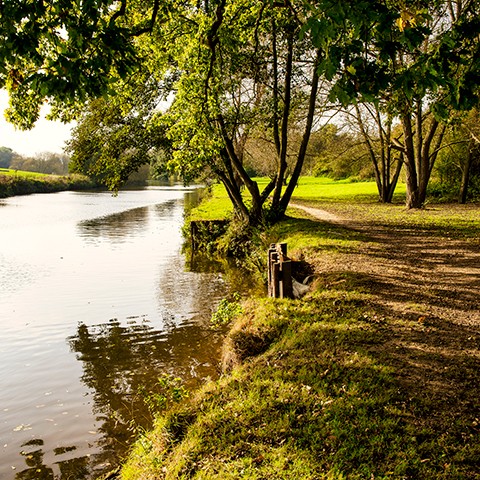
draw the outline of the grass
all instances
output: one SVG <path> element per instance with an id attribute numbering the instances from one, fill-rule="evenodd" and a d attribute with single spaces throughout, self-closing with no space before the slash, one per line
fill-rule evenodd
<path id="1" fill-rule="evenodd" d="M 172 479 L 369 479 L 477 479 L 480 445 L 474 408 L 468 415 L 456 416 L 452 422 L 447 411 L 439 412 L 435 398 L 408 391 L 398 377 L 395 362 L 383 351 L 387 336 L 395 336 L 395 330 L 425 335 L 418 321 L 385 313 L 371 289 L 350 273 L 334 271 L 318 280 L 307 297 L 301 300 L 279 300 L 251 298 L 245 302 L 225 341 L 224 364 L 227 372 L 217 381 L 211 381 L 185 401 L 158 417 L 154 429 L 139 438 L 120 473 L 121 480 Z M 403 206 L 378 204 L 371 184 L 332 183 L 323 179 L 301 179 L 294 200 L 375 225 L 395 225 L 400 229 L 417 229 L 469 238 L 479 229 L 478 207 L 432 206 L 421 212 L 407 212 Z M 266 233 L 264 243 L 287 241 L 292 258 L 334 262 L 337 256 L 360 251 L 368 241 L 365 234 L 340 226 L 314 221 L 301 212 L 291 208 L 288 217 Z M 214 195 L 197 212 L 221 214 L 220 206 L 226 199 L 215 186 Z M 337 201 L 328 198 L 328 191 L 335 192 Z"/>
<path id="2" fill-rule="evenodd" d="M 32 172 L 17 170 L 10 169 L 0 168 L 0 175 L 4 175 L 9 177 L 32 178 L 42 179 L 49 175 L 36 172 Z M 56 175 L 52 175 L 52 177 L 56 177 Z"/>
<path id="3" fill-rule="evenodd" d="M 428 203 L 424 209 L 418 209 L 406 210 L 404 205 L 405 195 L 405 185 L 401 182 L 397 187 L 396 193 L 392 204 L 383 204 L 378 202 L 378 195 L 375 182 L 351 182 L 347 180 L 337 181 L 324 177 L 301 177 L 292 197 L 292 202 L 298 203 L 326 210 L 343 218 L 384 226 L 395 225 L 399 230 L 415 228 L 435 234 L 451 236 L 455 238 L 472 237 L 478 235 L 478 208 L 476 204 L 442 204 Z M 192 210 L 192 220 L 208 220 L 229 218 L 232 211 L 231 203 L 225 190 L 222 185 L 214 185 L 208 198 L 197 207 Z M 261 187 L 268 181 L 263 178 L 256 179 Z M 299 229 L 299 237 L 303 236 L 303 226 Z"/>
<path id="4" fill-rule="evenodd" d="M 298 201 L 303 203 L 318 202 L 336 203 L 341 202 L 348 204 L 355 201 L 359 201 L 363 203 L 378 204 L 378 194 L 376 185 L 374 181 L 364 182 L 352 182 L 348 180 L 337 181 L 324 177 L 301 177 L 295 190 L 293 196 L 292 201 Z M 232 209 L 231 203 L 224 187 L 220 184 L 216 184 L 211 187 L 210 195 L 197 207 L 192 210 L 192 220 L 213 220 L 226 218 L 231 215 Z M 404 201 L 405 192 L 405 188 L 404 184 L 399 184 L 395 198 L 396 201 Z M 268 182 L 268 178 L 255 178 L 261 190 Z"/>
<path id="5" fill-rule="evenodd" d="M 294 192 L 293 197 L 294 201 L 309 201 L 313 199 L 318 202 L 336 203 L 341 202 L 359 202 L 378 203 L 378 193 L 376 183 L 372 181 L 358 182 L 353 182 L 347 179 L 338 181 L 325 177 L 301 177 Z M 399 182 L 394 198 L 394 202 L 403 202 L 405 198 L 405 184 Z"/>
<path id="6" fill-rule="evenodd" d="M 233 209 L 232 204 L 223 185 L 215 184 L 210 186 L 200 204 L 192 209 L 190 212 L 190 218 L 192 221 L 199 220 L 222 220 L 230 217 Z"/>
<path id="7" fill-rule="evenodd" d="M 456 435 L 466 427 L 453 426 L 441 434 L 418 426 L 418 410 L 424 407 L 407 398 L 409 393 L 401 391 L 396 381 L 393 368 L 383 363 L 371 353 L 373 348 L 382 342 L 382 332 L 370 321 L 376 314 L 368 308 L 367 298 L 360 291 L 338 292 L 316 291 L 306 302 L 261 300 L 249 305 L 250 314 L 238 321 L 228 339 L 232 351 L 245 355 L 244 342 L 254 336 L 264 347 L 256 356 L 244 356 L 239 366 L 215 383 L 209 383 L 188 402 L 159 418 L 155 428 L 139 440 L 121 474 L 122 480 L 147 479 L 376 479 L 399 478 L 410 479 L 471 478 L 476 456 L 480 453 L 478 445 L 457 441 Z"/>
<path id="8" fill-rule="evenodd" d="M 87 177 L 75 174 L 67 176 L 49 175 L 33 172 L 21 171 L 5 169 L 0 169 L 0 198 L 10 197 L 16 195 L 21 195 L 37 193 L 51 193 L 66 190 L 92 188 L 94 185 Z"/>
<path id="9" fill-rule="evenodd" d="M 161 418 L 154 431 L 138 443 L 122 473 L 122 479 L 147 478 L 216 478 L 288 478 L 295 479 L 340 478 L 369 478 L 373 475 L 385 475 L 394 467 L 400 475 L 409 469 L 420 471 L 421 457 L 411 454 L 409 444 L 402 446 L 401 423 L 397 414 L 390 414 L 385 406 L 400 402 L 387 368 L 376 363 L 363 349 L 364 344 L 375 340 L 376 334 L 362 318 L 366 309 L 360 293 L 354 293 L 340 299 L 319 291 L 307 304 L 290 301 L 262 301 L 250 306 L 255 315 L 242 319 L 230 336 L 231 350 L 243 352 L 242 342 L 251 334 L 263 340 L 265 354 L 244 359 L 241 366 L 215 384 L 208 385 L 186 406 Z"/>

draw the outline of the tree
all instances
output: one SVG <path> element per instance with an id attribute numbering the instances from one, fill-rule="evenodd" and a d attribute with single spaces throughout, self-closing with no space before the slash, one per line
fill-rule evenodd
<path id="1" fill-rule="evenodd" d="M 421 207 L 425 201 L 427 185 L 447 127 L 440 121 L 448 118 L 451 110 L 469 109 L 478 102 L 478 87 L 480 76 L 480 58 L 478 51 L 480 36 L 478 9 L 478 1 L 460 1 L 438 0 L 433 2 L 411 1 L 386 3 L 381 1 L 346 1 L 333 4 L 326 0 L 313 2 L 304 13 L 307 17 L 306 26 L 312 33 L 315 45 L 322 51 L 319 72 L 334 82 L 330 95 L 347 105 L 365 102 L 386 102 L 386 113 L 399 120 L 404 134 L 391 143 L 402 155 L 406 171 L 407 207 Z"/>
<path id="2" fill-rule="evenodd" d="M 71 139 L 67 144 L 67 151 L 72 155 L 71 171 L 89 175 L 100 183 L 105 183 L 111 190 L 116 190 L 144 165 L 156 163 L 161 150 L 168 150 L 169 145 L 161 122 L 152 122 L 152 119 L 160 115 L 157 109 L 158 105 L 164 97 L 164 90 L 160 81 L 146 73 L 126 82 L 122 82 L 118 94 L 107 98 L 100 98 L 89 102 L 72 133 Z"/>
<path id="3" fill-rule="evenodd" d="M 318 102 L 319 78 L 317 71 L 317 54 L 308 38 L 299 41 L 301 24 L 287 4 L 283 5 L 247 0 L 232 2 L 223 0 L 214 5 L 206 3 L 197 9 L 185 8 L 179 16 L 185 19 L 181 52 L 170 40 L 163 24 L 161 34 L 168 37 L 161 43 L 174 46 L 168 53 L 175 61 L 179 74 L 175 99 L 167 115 L 169 121 L 168 130 L 174 149 L 172 163 L 188 179 L 197 175 L 199 170 L 208 171 L 223 183 L 233 204 L 237 218 L 254 225 L 262 221 L 266 212 L 271 220 L 277 220 L 284 214 L 302 169 Z M 249 146 L 267 145 L 273 160 L 269 173 L 271 180 L 262 191 L 249 175 L 245 160 L 251 153 Z M 301 132 L 297 151 L 293 153 L 290 132 Z M 178 20 L 170 27 L 178 36 Z M 249 193 L 247 198 L 243 193 L 243 188 Z"/>
<path id="4" fill-rule="evenodd" d="M 67 155 L 53 152 L 43 152 L 32 157 L 28 156 L 26 157 L 18 154 L 14 154 L 11 163 L 10 168 L 17 170 L 22 170 L 47 174 L 64 175 L 68 173 L 68 168 L 70 159 Z"/>
<path id="5" fill-rule="evenodd" d="M 354 106 L 354 117 L 360 133 L 364 140 L 368 155 L 374 168 L 374 174 L 380 201 L 384 203 L 391 203 L 403 164 L 403 158 L 402 153 L 397 153 L 394 145 L 395 131 L 392 127 L 392 120 L 391 115 L 384 115 L 378 104 L 361 103 Z"/>
<path id="6" fill-rule="evenodd" d="M 468 109 L 477 102 L 480 73 L 478 1 L 474 0 L 452 0 L 385 2 L 378 0 L 345 0 L 333 3 L 329 0 L 269 2 L 218 0 L 193 3 L 153 0 L 55 0 L 51 2 L 4 2 L 0 4 L 1 42 L 0 83 L 10 90 L 9 119 L 24 128 L 31 126 L 43 101 L 48 100 L 53 106 L 53 115 L 67 117 L 70 112 L 65 106 L 74 107 L 90 98 L 111 92 L 116 80 L 125 79 L 141 65 L 161 74 L 177 73 L 180 77 L 175 86 L 176 95 L 167 126 L 176 151 L 172 163 L 188 178 L 195 172 L 210 169 L 225 185 L 239 217 L 252 223 L 260 222 L 268 198 L 271 194 L 270 218 L 277 219 L 284 213 L 303 166 L 318 101 L 321 80 L 331 81 L 330 97 L 346 105 L 365 102 L 387 105 L 382 113 L 401 122 L 403 135 L 392 140 L 392 144 L 402 155 L 406 170 L 408 207 L 419 207 L 424 203 L 428 183 L 445 131 L 445 121 L 451 109 Z M 267 137 L 273 146 L 276 165 L 269 184 L 262 192 L 245 169 L 247 139 Z M 292 131 L 302 131 L 298 150 L 293 156 L 290 135 Z M 111 172 L 123 179 L 126 167 L 123 161 L 122 173 Z M 249 192 L 250 200 L 244 200 L 243 187 Z"/>
<path id="7" fill-rule="evenodd" d="M 0 168 L 9 168 L 14 154 L 13 150 L 7 147 L 0 147 Z"/>
<path id="8" fill-rule="evenodd" d="M 174 0 L 168 2 L 127 0 L 59 0 L 54 2 L 2 3 L 0 10 L 2 37 L 0 82 L 10 90 L 11 108 L 7 113 L 10 120 L 23 128 L 29 128 L 37 118 L 40 105 L 47 99 L 53 107 L 53 115 L 67 118 L 74 108 L 90 99 L 111 92 L 118 79 L 126 79 L 135 67 L 148 65 L 152 72 L 177 72 L 182 76 L 176 86 L 176 100 L 170 116 L 169 134 L 177 149 L 173 162 L 188 180 L 190 174 L 210 166 L 217 177 L 225 184 L 239 216 L 253 223 L 260 222 L 267 197 L 272 193 L 273 203 L 271 210 L 277 218 L 284 212 L 301 171 L 314 114 L 319 79 L 314 66 L 316 54 L 307 40 L 298 41 L 301 23 L 287 3 L 283 5 L 252 1 L 232 2 L 225 0 L 199 2 L 195 5 Z M 258 135 L 268 133 L 274 146 L 277 163 L 270 185 L 261 193 L 244 168 L 242 149 L 260 123 L 253 121 L 255 114 L 270 123 Z M 138 155 L 125 161 L 126 142 L 123 148 L 118 148 L 108 158 L 95 158 L 96 167 L 102 164 L 105 178 L 113 187 L 125 179 L 130 164 L 134 170 L 138 165 Z M 304 127 L 302 141 L 291 171 L 292 177 L 285 190 L 289 159 L 288 131 L 293 122 Z M 302 103 L 299 99 L 308 100 L 301 119 L 292 115 Z M 245 201 L 240 190 L 245 186 L 252 200 Z M 133 138 L 124 130 L 119 139 Z"/>
<path id="9" fill-rule="evenodd" d="M 114 79 L 125 78 L 132 73 L 139 60 L 134 47 L 134 38 L 150 30 L 159 8 L 159 1 L 138 3 L 125 0 L 53 0 L 49 1 L 21 2 L 5 1 L 0 3 L 0 87 L 6 87 L 10 94 L 10 108 L 7 112 L 8 119 L 24 130 L 30 128 L 38 118 L 41 105 L 47 100 L 53 107 L 53 114 L 66 119 L 71 111 L 67 108 L 82 105 L 86 99 L 99 96 L 110 91 Z M 127 11 L 127 4 L 146 15 L 135 15 Z"/>
<path id="10" fill-rule="evenodd" d="M 355 177 L 364 179 L 373 177 L 373 172 L 368 157 L 368 153 L 364 145 L 364 140 L 355 133 L 349 124 L 342 121 L 338 121 L 334 124 L 325 124 L 319 129 L 312 133 L 312 137 L 309 149 L 309 157 L 305 163 L 306 174 L 318 176 L 328 176 L 335 179 L 342 179 L 350 177 Z"/>
<path id="11" fill-rule="evenodd" d="M 434 174 L 437 185 L 434 186 L 434 191 L 450 198 L 457 195 L 459 203 L 466 203 L 469 193 L 473 196 L 478 196 L 480 192 L 480 138 L 479 115 L 478 109 L 474 109 L 465 115 L 460 116 L 448 133 L 444 147 L 440 153 Z"/>

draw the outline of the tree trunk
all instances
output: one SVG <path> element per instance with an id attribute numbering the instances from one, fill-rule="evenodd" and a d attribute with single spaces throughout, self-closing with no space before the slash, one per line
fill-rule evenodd
<path id="1" fill-rule="evenodd" d="M 468 156 L 462 172 L 462 177 L 460 189 L 459 194 L 459 203 L 464 204 L 466 203 L 468 191 L 468 187 L 470 176 L 470 172 L 472 161 L 473 156 L 472 152 L 472 148 L 470 146 Z"/>
<path id="2" fill-rule="evenodd" d="M 394 175 L 391 181 L 389 182 L 386 194 L 386 198 L 385 203 L 391 203 L 393 200 L 394 191 L 395 191 L 398 181 L 403 164 L 403 155 L 401 155 L 398 161 Z"/>
<path id="3" fill-rule="evenodd" d="M 439 133 L 437 131 L 440 124 L 435 118 L 431 118 L 428 127 L 425 127 L 420 106 L 417 104 L 416 119 L 416 129 L 414 130 L 412 124 L 412 118 L 409 112 L 404 113 L 401 118 L 404 136 L 405 144 L 403 151 L 406 169 L 406 185 L 407 189 L 406 202 L 406 208 L 422 208 L 426 200 L 427 190 L 428 185 L 435 162 L 447 127 L 443 124 Z"/>
<path id="4" fill-rule="evenodd" d="M 288 122 L 291 108 L 291 91 L 293 60 L 293 35 L 291 32 L 287 40 L 288 47 L 285 70 L 283 109 L 282 120 L 280 132 L 280 149 L 278 161 L 278 167 L 276 177 L 276 185 L 273 192 L 272 205 L 272 211 L 278 210 L 280 201 L 282 189 L 284 185 L 285 173 L 287 169 L 288 126 Z M 279 95 L 278 91 L 273 94 L 275 95 Z M 278 98 L 276 102 L 278 105 Z"/>
<path id="5" fill-rule="evenodd" d="M 421 208 L 423 205 L 419 193 L 419 187 L 417 169 L 417 165 L 415 155 L 414 140 L 414 136 L 410 112 L 407 113 L 403 114 L 401 119 L 404 136 L 404 140 L 405 144 L 404 149 L 404 155 L 406 170 L 406 207 L 410 209 L 413 208 Z"/>
<path id="6" fill-rule="evenodd" d="M 295 166 L 290 180 L 279 204 L 279 213 L 283 216 L 287 208 L 294 190 L 296 186 L 302 170 L 312 129 L 317 97 L 319 80 L 318 69 L 318 64 L 320 60 L 320 51 L 317 51 L 313 69 L 307 116 L 305 127 Z"/>

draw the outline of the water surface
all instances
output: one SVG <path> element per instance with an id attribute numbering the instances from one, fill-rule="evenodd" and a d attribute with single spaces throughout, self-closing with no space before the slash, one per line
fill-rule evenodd
<path id="1" fill-rule="evenodd" d="M 181 251 L 182 240 L 181 231 L 185 202 L 191 202 L 196 191 L 177 187 L 153 187 L 143 190 L 122 191 L 117 198 L 106 192 L 73 192 L 15 197 L 0 202 L 0 479 L 89 479 L 113 466 L 129 447 L 138 424 L 148 426 L 151 419 L 139 393 L 146 386 L 152 389 L 158 377 L 167 374 L 182 377 L 189 385 L 216 373 L 221 334 L 207 327 L 214 305 L 227 293 L 227 284 L 219 273 L 189 271 Z"/>

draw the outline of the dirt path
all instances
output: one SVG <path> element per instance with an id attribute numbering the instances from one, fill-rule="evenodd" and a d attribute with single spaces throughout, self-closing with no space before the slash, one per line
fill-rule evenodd
<path id="1" fill-rule="evenodd" d="M 357 251 L 336 255 L 333 261 L 323 259 L 316 265 L 317 274 L 331 276 L 348 274 L 359 287 L 372 294 L 371 309 L 377 313 L 370 318 L 383 331 L 384 343 L 380 349 L 376 345 L 372 354 L 385 359 L 395 367 L 399 380 L 407 395 L 423 398 L 428 412 L 419 421 L 437 431 L 448 429 L 449 422 L 455 422 L 459 415 L 468 416 L 471 427 L 464 432 L 465 440 L 474 438 L 480 442 L 480 243 L 478 239 L 457 240 L 412 229 L 395 230 L 374 224 L 361 224 L 352 219 L 342 218 L 324 210 L 296 205 L 314 218 L 360 232 L 366 238 Z"/>

